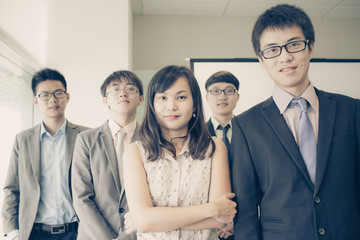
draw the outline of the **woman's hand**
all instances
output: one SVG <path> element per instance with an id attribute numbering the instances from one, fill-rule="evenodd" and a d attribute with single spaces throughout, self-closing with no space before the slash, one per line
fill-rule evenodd
<path id="1" fill-rule="evenodd" d="M 215 200 L 215 201 L 211 203 L 214 204 L 216 210 L 214 215 L 213 218 L 218 221 L 218 222 L 227 224 L 232 222 L 233 218 L 234 218 L 237 211 L 235 209 L 237 205 L 234 201 L 230 200 L 236 195 L 233 193 L 228 193 L 223 195 L 222 195 L 216 199 Z"/>
<path id="2" fill-rule="evenodd" d="M 218 229 L 217 233 L 219 237 L 227 239 L 228 237 L 233 235 L 234 234 L 233 229 L 233 222 L 230 223 L 226 225 L 224 226 L 226 227 L 220 228 Z"/>
<path id="3" fill-rule="evenodd" d="M 130 212 L 131 211 L 127 212 L 124 216 L 125 222 L 124 220 L 125 226 L 125 230 L 126 234 L 130 234 L 135 231 L 137 231 L 137 229 L 136 225 L 135 225 Z"/>

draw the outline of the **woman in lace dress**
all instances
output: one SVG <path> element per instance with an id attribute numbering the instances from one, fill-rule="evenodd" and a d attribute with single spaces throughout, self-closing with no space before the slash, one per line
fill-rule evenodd
<path id="1" fill-rule="evenodd" d="M 125 190 L 130 211 L 125 218 L 126 229 L 127 233 L 137 230 L 138 239 L 171 240 L 179 239 L 190 240 L 207 240 L 218 239 L 216 230 L 231 222 L 236 212 L 235 208 L 236 204 L 230 199 L 235 196 L 231 191 L 226 148 L 222 141 L 210 137 L 204 121 L 201 94 L 198 84 L 193 74 L 188 68 L 175 66 L 167 66 L 155 74 L 148 87 L 147 98 L 147 105 L 145 118 L 140 130 L 140 140 L 128 146 L 123 156 Z"/>

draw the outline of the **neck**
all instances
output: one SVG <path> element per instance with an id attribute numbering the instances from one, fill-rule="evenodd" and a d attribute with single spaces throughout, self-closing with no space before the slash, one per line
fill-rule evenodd
<path id="1" fill-rule="evenodd" d="M 135 115 L 118 114 L 111 114 L 111 119 L 121 127 L 123 128 L 131 123 L 135 120 Z"/>
<path id="2" fill-rule="evenodd" d="M 297 98 L 301 96 L 306 90 L 309 86 L 310 85 L 310 81 L 308 80 L 303 83 L 305 84 L 295 86 L 287 89 L 284 89 L 285 91 L 289 93 L 293 96 Z"/>
<path id="3" fill-rule="evenodd" d="M 216 120 L 222 125 L 224 126 L 225 125 L 229 123 L 233 117 L 234 116 L 232 112 L 230 113 L 232 114 L 222 115 L 213 115 Z"/>
<path id="4" fill-rule="evenodd" d="M 52 136 L 58 131 L 64 122 L 65 121 L 65 117 L 64 116 L 60 118 L 51 118 L 43 119 L 43 122 L 46 129 L 50 134 Z"/>

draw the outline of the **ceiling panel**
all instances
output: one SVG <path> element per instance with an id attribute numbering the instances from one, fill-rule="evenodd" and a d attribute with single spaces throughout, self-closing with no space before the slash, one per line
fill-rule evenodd
<path id="1" fill-rule="evenodd" d="M 345 15 L 346 17 L 347 18 L 359 18 L 360 14 L 360 7 L 338 7 L 334 9 L 325 17 L 334 18 L 343 18 Z"/>
<path id="2" fill-rule="evenodd" d="M 345 0 L 339 5 L 342 6 L 356 6 L 360 7 L 360 0 Z"/>
<path id="3" fill-rule="evenodd" d="M 311 17 L 317 17 L 324 18 L 328 17 L 335 18 L 360 18 L 359 7 L 360 9 L 360 0 L 277 0 L 131 0 L 134 15 L 170 15 L 219 16 L 257 16 L 270 7 L 284 2 L 302 7 L 309 15 Z"/>
<path id="4" fill-rule="evenodd" d="M 158 4 L 150 3 L 152 4 L 144 3 L 143 6 L 143 14 L 146 15 L 188 15 L 211 16 L 222 16 L 226 8 L 226 4 L 188 4 L 180 3 Z"/>

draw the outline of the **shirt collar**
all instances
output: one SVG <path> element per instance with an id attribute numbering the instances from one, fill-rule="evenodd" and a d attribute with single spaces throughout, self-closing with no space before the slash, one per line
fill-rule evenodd
<path id="1" fill-rule="evenodd" d="M 40 136 L 40 140 L 42 143 L 44 135 L 51 136 L 51 134 L 46 130 L 43 120 L 41 123 Z M 67 120 L 65 119 L 63 123 L 59 129 L 54 136 L 58 134 L 58 133 L 62 133 L 64 136 L 66 133 Z"/>
<path id="2" fill-rule="evenodd" d="M 294 96 L 280 88 L 276 85 L 274 85 L 273 97 L 274 101 L 278 108 L 281 114 L 283 114 L 292 100 L 294 99 Z M 300 97 L 305 98 L 313 109 L 316 110 L 318 109 L 318 99 L 314 88 L 312 83 L 310 81 L 308 88 L 304 91 Z"/>
<path id="3" fill-rule="evenodd" d="M 108 122 L 109 127 L 113 138 L 115 138 L 118 131 L 121 130 L 125 132 L 127 136 L 132 138 L 132 137 L 134 134 L 136 127 L 136 119 L 132 122 L 126 126 L 122 128 L 114 121 L 110 118 Z"/>
<path id="4" fill-rule="evenodd" d="M 214 116 L 211 116 L 211 121 L 213 125 L 214 130 L 217 130 L 218 126 L 221 125 L 223 125 L 218 121 L 216 120 Z M 224 127 L 228 124 L 229 124 L 231 129 L 232 126 L 231 121 L 232 123 L 231 119 L 228 123 L 223 126 Z"/>

